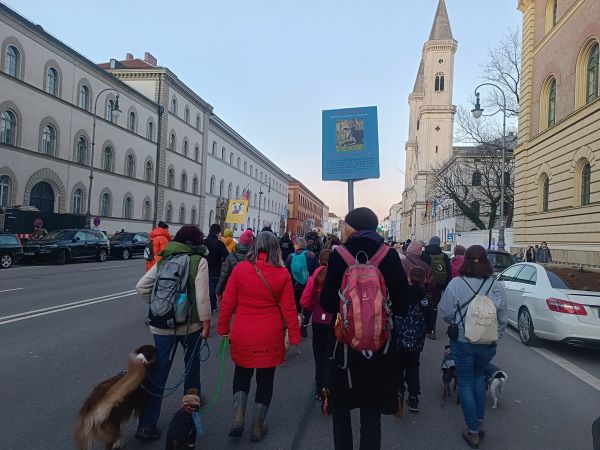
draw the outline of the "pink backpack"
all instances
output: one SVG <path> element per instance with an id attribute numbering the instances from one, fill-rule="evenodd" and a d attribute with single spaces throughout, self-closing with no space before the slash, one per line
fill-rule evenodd
<path id="1" fill-rule="evenodd" d="M 344 246 L 337 247 L 335 251 L 339 253 L 348 266 L 344 274 L 339 292 L 340 300 L 340 319 L 336 325 L 335 332 L 337 340 L 369 357 L 376 351 L 389 345 L 391 312 L 388 291 L 385 281 L 378 267 L 390 249 L 384 243 L 370 260 L 364 252 L 358 252 L 355 258 Z M 362 255 L 367 261 L 362 263 L 358 260 Z"/>

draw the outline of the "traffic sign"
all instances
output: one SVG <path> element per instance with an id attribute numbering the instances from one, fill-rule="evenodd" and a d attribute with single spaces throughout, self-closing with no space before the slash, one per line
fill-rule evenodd
<path id="1" fill-rule="evenodd" d="M 101 221 L 99 217 L 95 217 L 93 221 L 93 225 L 96 227 L 98 227 L 100 225 Z"/>

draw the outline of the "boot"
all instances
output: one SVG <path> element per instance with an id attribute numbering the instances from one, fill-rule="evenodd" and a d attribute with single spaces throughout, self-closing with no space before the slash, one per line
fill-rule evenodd
<path id="1" fill-rule="evenodd" d="M 255 414 L 251 438 L 251 442 L 260 442 L 266 433 L 267 429 L 265 424 L 265 420 L 268 409 L 268 406 L 260 403 L 255 403 Z"/>
<path id="2" fill-rule="evenodd" d="M 242 435 L 244 430 L 245 416 L 246 411 L 247 401 L 248 394 L 243 391 L 239 391 L 234 394 L 233 399 L 234 412 L 231 430 L 229 433 L 229 437 L 236 438 L 240 438 Z"/>

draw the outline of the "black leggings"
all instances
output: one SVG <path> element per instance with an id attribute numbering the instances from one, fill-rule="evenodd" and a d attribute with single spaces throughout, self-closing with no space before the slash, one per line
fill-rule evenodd
<path id="1" fill-rule="evenodd" d="M 260 368 L 256 369 L 256 381 L 257 387 L 255 397 L 255 402 L 269 406 L 272 398 L 274 381 L 275 367 L 271 368 Z M 233 383 L 233 393 L 241 391 L 249 393 L 251 381 L 255 370 L 254 368 L 246 368 L 236 365 L 235 368 Z"/>
<path id="2" fill-rule="evenodd" d="M 380 450 L 381 446 L 381 430 L 380 413 L 364 408 L 360 408 L 360 450 Z M 334 442 L 335 450 L 353 450 L 353 436 L 350 410 L 336 406 L 333 410 L 333 420 Z"/>

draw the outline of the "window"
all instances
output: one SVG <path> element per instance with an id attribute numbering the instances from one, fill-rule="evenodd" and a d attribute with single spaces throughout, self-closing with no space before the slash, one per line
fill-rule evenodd
<path id="1" fill-rule="evenodd" d="M 600 47 L 597 42 L 592 48 L 588 57 L 586 82 L 586 102 L 588 103 L 598 98 L 599 80 L 600 54 Z"/>
<path id="2" fill-rule="evenodd" d="M 548 127 L 552 127 L 555 123 L 556 117 L 556 80 L 552 79 L 550 83 L 548 95 Z"/>
<path id="3" fill-rule="evenodd" d="M 170 188 L 174 188 L 174 177 L 175 175 L 173 166 L 168 169 L 167 180 L 167 186 Z"/>
<path id="4" fill-rule="evenodd" d="M 238 199 L 240 198 L 240 190 L 239 186 L 236 186 L 236 193 L 235 198 Z"/>
<path id="5" fill-rule="evenodd" d="M 219 189 L 219 196 L 222 197 L 223 197 L 224 193 L 225 183 L 223 179 L 221 179 Z"/>
<path id="6" fill-rule="evenodd" d="M 553 3 L 552 8 L 552 24 L 553 26 L 556 25 L 557 21 L 557 10 L 558 2 L 557 0 L 553 0 L 552 3 Z"/>
<path id="7" fill-rule="evenodd" d="M 113 158 L 114 152 L 111 146 L 106 146 L 103 152 L 102 163 L 102 169 L 109 172 L 112 171 L 113 165 Z"/>
<path id="8" fill-rule="evenodd" d="M 581 206 L 590 205 L 590 198 L 591 176 L 591 166 L 589 162 L 587 162 L 582 166 L 581 179 Z"/>
<path id="9" fill-rule="evenodd" d="M 229 163 L 229 164 L 233 166 L 234 160 L 234 156 L 233 151 L 231 154 L 230 152 Z"/>
<path id="10" fill-rule="evenodd" d="M 20 70 L 21 56 L 19 52 L 16 47 L 12 46 L 8 46 L 6 49 L 5 58 L 5 63 L 4 72 L 9 75 L 13 77 L 20 78 Z"/>
<path id="11" fill-rule="evenodd" d="M 78 140 L 76 148 L 76 162 L 79 164 L 83 164 L 84 166 L 87 162 L 87 140 L 83 136 L 78 139 Z"/>
<path id="12" fill-rule="evenodd" d="M 58 95 L 58 73 L 56 69 L 52 67 L 48 69 L 46 76 L 46 92 L 52 95 Z"/>
<path id="13" fill-rule="evenodd" d="M 557 18 L 558 0 L 547 0 L 545 14 L 545 34 L 549 33 L 553 29 L 557 22 L 558 16 Z"/>
<path id="14" fill-rule="evenodd" d="M 549 75 L 543 85 L 540 98 L 540 118 L 539 129 L 542 131 L 554 125 L 556 121 L 557 84 L 556 79 L 553 75 Z"/>
<path id="15" fill-rule="evenodd" d="M 177 102 L 176 98 L 172 98 L 171 103 L 171 111 L 173 114 L 177 114 Z"/>
<path id="16" fill-rule="evenodd" d="M 186 123 L 189 123 L 190 112 L 188 107 L 186 105 L 184 112 L 184 119 Z"/>
<path id="17" fill-rule="evenodd" d="M 174 133 L 172 133 L 170 134 L 169 143 L 169 149 L 175 151 L 176 147 L 176 138 Z"/>
<path id="18" fill-rule="evenodd" d="M 145 181 L 152 182 L 154 181 L 153 170 L 153 165 L 152 161 L 147 161 L 145 165 Z"/>
<path id="19" fill-rule="evenodd" d="M 143 205 L 142 218 L 144 220 L 148 221 L 150 220 L 151 212 L 151 204 L 149 200 L 145 200 Z"/>
<path id="20" fill-rule="evenodd" d="M 237 159 L 237 169 L 241 169 L 241 159 L 239 156 Z"/>
<path id="21" fill-rule="evenodd" d="M 253 205 L 256 206 L 257 204 L 257 195 L 255 192 L 254 197 Z"/>
<path id="22" fill-rule="evenodd" d="M 6 175 L 2 175 L 0 178 L 0 206 L 11 206 L 11 202 L 12 181 L 10 177 Z"/>
<path id="23" fill-rule="evenodd" d="M 126 219 L 130 219 L 132 218 L 133 210 L 133 201 L 131 197 L 127 196 L 126 196 L 124 200 L 123 211 L 123 217 Z"/>
<path id="24" fill-rule="evenodd" d="M 541 208 L 542 212 L 547 212 L 549 209 L 549 178 L 547 174 L 543 174 L 540 181 L 541 197 Z"/>
<path id="25" fill-rule="evenodd" d="M 195 207 L 193 207 L 191 211 L 191 218 L 190 222 L 193 224 L 196 224 L 197 220 L 197 213 Z"/>
<path id="26" fill-rule="evenodd" d="M 189 144 L 187 140 L 184 140 L 183 142 L 182 151 L 183 155 L 187 157 L 188 155 L 188 150 Z"/>
<path id="27" fill-rule="evenodd" d="M 522 270 L 518 274 L 518 275 L 514 281 L 521 283 L 535 285 L 537 280 L 537 271 L 535 267 L 527 265 L 524 265 Z"/>
<path id="28" fill-rule="evenodd" d="M 171 203 L 167 203 L 167 205 L 165 211 L 165 218 L 166 222 L 172 222 L 173 212 Z"/>
<path id="29" fill-rule="evenodd" d="M 248 162 L 244 161 L 244 173 L 247 173 L 247 163 Z"/>
<path id="30" fill-rule="evenodd" d="M 128 121 L 128 127 L 129 131 L 134 132 L 136 131 L 136 116 L 135 112 L 131 111 L 129 114 Z"/>
<path id="31" fill-rule="evenodd" d="M 42 142 L 42 152 L 47 155 L 54 156 L 56 148 L 56 130 L 50 125 L 45 125 L 43 129 Z"/>
<path id="32" fill-rule="evenodd" d="M 199 113 L 196 117 L 196 129 L 200 130 L 198 129 L 200 129 L 201 122 L 200 124 L 201 118 L 200 120 L 200 116 Z"/>
<path id="33" fill-rule="evenodd" d="M 192 182 L 192 193 L 196 195 L 198 194 L 198 178 L 195 176 L 194 175 Z"/>
<path id="34" fill-rule="evenodd" d="M 253 173 L 253 166 L 251 163 L 250 168 L 250 170 L 249 173 L 251 177 Z"/>
<path id="35" fill-rule="evenodd" d="M 475 171 L 472 176 L 472 186 L 481 186 L 481 174 L 479 171 Z"/>
<path id="36" fill-rule="evenodd" d="M 209 213 L 209 226 L 213 224 L 214 220 L 214 211 L 211 210 Z"/>
<path id="37" fill-rule="evenodd" d="M 199 159 L 199 147 L 197 144 L 194 149 L 194 158 L 197 162 Z"/>
<path id="38" fill-rule="evenodd" d="M 55 198 L 54 191 L 50 185 L 46 182 L 42 181 L 34 185 L 33 189 L 31 191 L 30 200 L 29 204 L 38 208 L 42 212 L 54 212 L 54 208 Z"/>
<path id="39" fill-rule="evenodd" d="M 111 201 L 111 197 L 109 193 L 103 193 L 101 197 L 100 208 L 100 215 L 103 216 L 110 216 Z"/>
<path id="40" fill-rule="evenodd" d="M 185 191 L 187 191 L 187 175 L 184 171 L 181 175 L 180 186 L 180 190 Z"/>
<path id="41" fill-rule="evenodd" d="M 147 125 L 147 127 L 146 138 L 149 140 L 153 140 L 154 125 L 152 121 L 149 121 Z"/>
<path id="42" fill-rule="evenodd" d="M 210 194 L 214 194 L 215 186 L 216 181 L 215 176 L 212 176 L 210 180 L 209 191 Z"/>
<path id="43" fill-rule="evenodd" d="M 12 111 L 6 110 L 1 112 L 0 119 L 0 143 L 11 145 L 16 145 L 16 130 L 17 124 L 15 115 Z"/>
<path id="44" fill-rule="evenodd" d="M 436 92 L 439 92 L 444 91 L 444 87 L 445 81 L 444 75 L 440 73 L 437 73 L 435 79 L 435 83 L 434 87 Z"/>
<path id="45" fill-rule="evenodd" d="M 227 198 L 230 199 L 232 198 L 233 188 L 232 183 L 229 183 L 227 193 Z"/>
<path id="46" fill-rule="evenodd" d="M 126 158 L 126 162 L 125 175 L 129 177 L 135 177 L 135 157 L 132 153 L 128 154 Z"/>
<path id="47" fill-rule="evenodd" d="M 185 223 L 186 212 L 185 207 L 184 205 L 181 205 L 179 211 L 179 223 Z"/>
<path id="48" fill-rule="evenodd" d="M 480 214 L 480 203 L 477 201 L 475 201 L 471 203 L 471 208 L 473 211 L 474 215 L 479 216 Z"/>
<path id="49" fill-rule="evenodd" d="M 79 91 L 79 107 L 83 109 L 88 110 L 89 108 L 89 98 L 90 96 L 89 92 L 89 88 L 85 85 L 81 85 Z"/>
<path id="50" fill-rule="evenodd" d="M 226 159 L 226 151 L 225 147 L 222 147 L 221 157 L 223 161 L 224 160 Z"/>
<path id="51" fill-rule="evenodd" d="M 213 156 L 216 156 L 217 143 L 214 141 L 213 140 L 212 148 L 212 152 Z"/>

